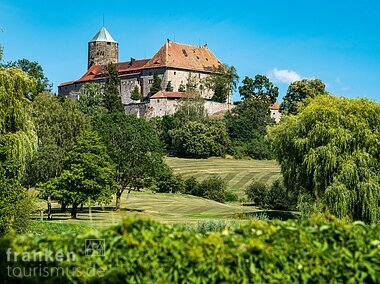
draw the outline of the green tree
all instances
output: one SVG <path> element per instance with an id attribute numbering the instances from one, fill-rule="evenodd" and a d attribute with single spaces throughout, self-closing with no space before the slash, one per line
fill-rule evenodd
<path id="1" fill-rule="evenodd" d="M 226 182 L 219 176 L 210 176 L 201 182 L 200 187 L 200 189 L 201 187 L 203 192 L 202 197 L 223 203 L 225 201 L 226 189 Z"/>
<path id="2" fill-rule="evenodd" d="M 141 95 L 139 89 L 140 88 L 136 85 L 133 90 L 131 94 L 131 99 L 136 101 L 141 99 Z"/>
<path id="3" fill-rule="evenodd" d="M 93 116 L 100 113 L 105 111 L 106 110 L 103 106 L 104 101 L 103 103 L 104 97 L 102 93 L 101 86 L 101 85 L 97 83 L 85 83 L 81 92 L 79 99 L 79 107 L 81 111 L 85 114 L 89 116 Z"/>
<path id="4" fill-rule="evenodd" d="M 116 193 L 117 198 L 116 203 L 116 209 L 120 209 L 120 199 L 122 194 L 125 189 L 132 190 L 138 190 L 142 188 L 151 186 L 153 181 L 165 168 L 163 157 L 162 146 L 154 129 L 151 123 L 142 119 L 120 113 L 106 114 L 98 118 L 94 126 L 101 136 L 103 141 L 107 147 L 109 155 L 116 165 L 117 181 L 121 186 Z"/>
<path id="5" fill-rule="evenodd" d="M 264 182 L 256 181 L 251 182 L 244 191 L 249 201 L 253 201 L 256 206 L 264 207 L 266 203 L 266 199 L 268 194 L 268 187 Z"/>
<path id="6" fill-rule="evenodd" d="M 235 157 L 249 156 L 256 159 L 267 159 L 272 157 L 271 144 L 266 140 L 267 131 L 267 127 L 274 124 L 274 120 L 270 116 L 270 111 L 267 102 L 257 99 L 251 98 L 246 99 L 239 104 L 225 115 L 225 120 L 229 137 L 230 137 L 232 144 L 232 151 Z"/>
<path id="7" fill-rule="evenodd" d="M 274 104 L 279 94 L 278 87 L 274 86 L 272 82 L 264 75 L 256 75 L 254 79 L 247 77 L 242 81 L 243 86 L 239 87 L 239 93 L 243 100 L 250 98 L 254 98 L 259 99 L 270 104 Z"/>
<path id="8" fill-rule="evenodd" d="M 170 80 L 169 82 L 168 80 L 168 83 L 166 87 L 165 91 L 169 92 L 173 92 L 173 87 Z"/>
<path id="9" fill-rule="evenodd" d="M 229 97 L 235 89 L 236 90 L 239 79 L 239 76 L 237 75 L 236 68 L 233 66 L 224 65 L 224 66 L 219 68 L 218 73 L 220 74 L 213 75 L 208 77 L 204 80 L 206 87 L 210 88 L 214 93 L 212 100 L 218 102 L 222 103 L 226 103 Z"/>
<path id="10" fill-rule="evenodd" d="M 89 128 L 89 122 L 85 115 L 80 111 L 78 102 L 70 99 L 65 99 L 61 101 L 54 95 L 47 93 L 42 93 L 36 97 L 31 106 L 32 119 L 36 127 L 38 139 L 38 152 L 28 161 L 28 165 L 24 181 L 27 186 L 34 186 L 38 183 L 45 182 L 52 178 L 57 177 L 61 174 L 64 166 L 64 159 L 67 154 L 75 144 L 78 136 L 85 130 Z M 47 198 L 48 206 L 48 218 L 51 218 L 51 198 Z M 64 202 L 61 209 L 65 208 Z"/>
<path id="11" fill-rule="evenodd" d="M 107 74 L 105 79 L 104 92 L 104 96 L 103 100 L 104 106 L 109 112 L 124 112 L 124 108 L 122 104 L 119 91 L 120 87 L 120 83 L 119 74 L 118 72 L 115 64 L 111 63 L 107 65 L 106 70 Z"/>
<path id="12" fill-rule="evenodd" d="M 173 140 L 173 147 L 177 154 L 177 155 L 198 158 L 204 158 L 212 156 L 223 156 L 228 152 L 230 141 L 226 129 L 225 123 L 220 120 L 213 120 L 200 121 L 189 121 L 181 127 L 170 132 Z"/>
<path id="13" fill-rule="evenodd" d="M 189 94 L 189 96 L 190 97 L 181 99 L 176 107 L 176 111 L 175 112 L 174 117 L 177 121 L 177 125 L 180 125 L 189 121 L 197 121 L 205 119 L 207 116 L 207 112 L 204 105 L 205 104 L 205 100 L 198 95 L 195 95 Z"/>
<path id="14" fill-rule="evenodd" d="M 115 168 L 106 152 L 106 148 L 101 142 L 97 134 L 93 132 L 84 132 L 79 138 L 73 149 L 69 152 L 65 162 L 64 170 L 60 176 L 52 179 L 45 183 L 40 185 L 42 197 L 47 198 L 49 195 L 58 200 L 67 204 L 72 204 L 71 218 L 75 220 L 77 213 L 77 208 L 79 204 L 89 201 L 101 203 L 109 203 L 112 193 L 116 191 L 117 185 L 114 179 L 114 174 Z"/>
<path id="15" fill-rule="evenodd" d="M 180 84 L 178 90 L 178 92 L 185 92 L 186 90 L 186 88 L 184 84 Z"/>
<path id="16" fill-rule="evenodd" d="M 326 95 L 322 95 L 315 98 L 296 116 L 286 116 L 282 122 L 271 129 L 270 135 L 275 147 L 283 176 L 285 187 L 301 200 L 309 200 L 321 210 L 325 209 L 338 216 L 374 222 L 379 221 L 380 188 L 379 183 L 380 164 L 379 160 L 380 152 L 380 105 L 366 99 L 349 99 Z"/>
<path id="17" fill-rule="evenodd" d="M 153 83 L 150 89 L 150 95 L 153 95 L 162 90 L 161 85 L 162 81 L 160 77 L 159 77 L 157 73 L 154 73 L 153 78 Z"/>
<path id="18" fill-rule="evenodd" d="M 2 192 L 0 195 L 0 233 L 13 229 L 20 231 L 26 229 L 31 211 L 31 203 L 27 191 L 21 187 L 20 182 L 25 171 L 27 159 L 35 153 L 37 146 L 37 137 L 28 107 L 29 101 L 24 96 L 35 87 L 35 81 L 27 74 L 18 68 L 12 67 L 7 69 L 0 67 L 0 185 Z"/>
<path id="19" fill-rule="evenodd" d="M 304 106 L 307 101 L 319 95 L 324 95 L 328 94 L 325 89 L 325 84 L 321 80 L 317 79 L 312 79 L 310 80 L 306 79 L 305 79 L 291 83 L 287 91 L 287 93 L 284 97 L 281 105 L 281 109 L 283 113 L 288 114 L 296 114 L 299 110 L 300 107 Z"/>
<path id="20" fill-rule="evenodd" d="M 50 92 L 52 89 L 52 85 L 44 74 L 42 66 L 38 62 L 34 61 L 30 61 L 27 59 L 22 59 L 20 60 L 7 62 L 6 64 L 3 64 L 3 67 L 8 68 L 14 67 L 19 68 L 28 74 L 32 78 L 35 80 L 35 88 L 32 89 L 28 95 L 28 98 L 32 100 L 40 93 L 45 92 Z"/>

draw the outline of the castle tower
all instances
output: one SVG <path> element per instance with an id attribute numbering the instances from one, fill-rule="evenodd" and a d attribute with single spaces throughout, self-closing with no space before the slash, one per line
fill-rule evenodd
<path id="1" fill-rule="evenodd" d="M 118 44 L 112 37 L 109 33 L 104 26 L 99 30 L 99 31 L 88 44 L 88 69 L 94 65 L 105 65 L 111 63 L 118 63 Z"/>

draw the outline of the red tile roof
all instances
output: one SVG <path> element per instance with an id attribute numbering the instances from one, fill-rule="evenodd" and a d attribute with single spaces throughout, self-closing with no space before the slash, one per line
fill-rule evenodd
<path id="1" fill-rule="evenodd" d="M 160 91 L 150 97 L 150 99 L 154 99 L 169 98 L 188 98 L 189 96 L 190 95 L 185 92 L 174 92 Z"/>
<path id="2" fill-rule="evenodd" d="M 280 106 L 277 100 L 276 100 L 274 104 L 272 104 L 269 106 L 270 110 L 279 110 L 280 108 Z"/>
<path id="3" fill-rule="evenodd" d="M 122 77 L 134 75 L 139 73 L 140 72 L 129 73 L 123 74 L 121 73 L 135 71 L 140 71 L 149 60 L 150 59 L 144 59 L 142 60 L 135 60 L 127 62 L 121 62 L 116 64 L 117 71 L 119 72 L 119 76 Z M 90 81 L 98 79 L 102 79 L 101 75 L 106 73 L 106 65 L 95 65 L 90 67 L 82 77 L 78 80 L 69 82 L 61 83 L 59 87 L 76 83 L 81 83 Z"/>
<path id="4" fill-rule="evenodd" d="M 145 68 L 169 67 L 182 69 L 199 71 L 206 72 L 217 72 L 220 67 L 223 66 L 216 56 L 209 50 L 207 46 L 201 47 L 167 41 L 161 48 L 153 57 L 144 67 Z"/>

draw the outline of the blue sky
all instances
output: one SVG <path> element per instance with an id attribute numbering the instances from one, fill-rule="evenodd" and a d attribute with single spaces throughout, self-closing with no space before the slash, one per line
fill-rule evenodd
<path id="1" fill-rule="evenodd" d="M 153 56 L 168 38 L 179 42 L 197 45 L 207 43 L 209 47 L 222 62 L 235 66 L 241 78 L 258 74 L 267 74 L 280 89 L 282 97 L 285 93 L 290 81 L 302 78 L 319 78 L 327 84 L 327 89 L 334 94 L 349 97 L 365 97 L 380 101 L 378 86 L 380 82 L 380 1 L 373 0 L 301 1 L 297 0 L 279 1 L 138 1 L 70 1 L 34 1 L 0 0 L 0 42 L 4 47 L 4 61 L 26 58 L 37 61 L 43 66 L 46 75 L 54 85 L 55 92 L 59 83 L 79 78 L 87 69 L 87 43 L 101 27 L 103 13 L 105 17 L 105 25 L 111 34 L 119 43 L 119 59 L 126 62 L 130 57 L 141 58 Z M 238 94 L 234 94 L 235 101 L 239 98 Z"/>

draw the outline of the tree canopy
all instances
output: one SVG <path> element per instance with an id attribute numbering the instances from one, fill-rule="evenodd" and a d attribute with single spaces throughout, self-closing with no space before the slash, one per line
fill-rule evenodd
<path id="1" fill-rule="evenodd" d="M 239 87 L 239 92 L 242 99 L 244 100 L 248 98 L 254 98 L 259 99 L 269 104 L 273 104 L 276 100 L 278 96 L 279 92 L 278 87 L 274 86 L 272 82 L 264 75 L 256 75 L 254 79 L 247 77 L 242 81 L 243 85 Z"/>
<path id="2" fill-rule="evenodd" d="M 325 84 L 321 80 L 317 79 L 304 79 L 302 80 L 291 83 L 288 89 L 286 94 L 283 98 L 283 101 L 281 105 L 281 109 L 284 114 L 296 114 L 303 105 L 307 103 L 308 99 L 311 99 L 319 95 L 324 95 L 328 94 L 325 89 Z"/>
<path id="3" fill-rule="evenodd" d="M 214 93 L 212 99 L 214 101 L 222 103 L 226 103 L 228 98 L 236 88 L 239 80 L 239 76 L 237 75 L 236 68 L 233 66 L 224 65 L 224 66 L 219 68 L 218 72 L 219 74 L 206 77 L 205 82 L 206 87 L 210 88 Z"/>
<path id="4" fill-rule="evenodd" d="M 34 87 L 35 81 L 27 74 L 18 68 L 13 67 L 6 69 L 0 67 L 0 186 L 1 190 L 0 199 L 0 234 L 12 229 L 19 231 L 23 231 L 27 226 L 30 219 L 29 216 L 33 206 L 26 190 L 21 187 L 21 179 L 25 171 L 27 161 L 35 152 L 37 148 L 37 137 L 28 107 L 29 102 L 26 96 Z"/>
<path id="5" fill-rule="evenodd" d="M 105 80 L 104 89 L 104 96 L 103 100 L 104 106 L 109 112 L 124 112 L 124 108 L 122 104 L 119 91 L 120 89 L 120 80 L 118 76 L 119 75 L 115 64 L 111 63 L 107 65 L 106 70 L 107 71 Z"/>
<path id="6" fill-rule="evenodd" d="M 158 75 L 157 73 L 154 73 L 153 77 L 153 81 L 152 85 L 150 89 L 150 95 L 153 95 L 162 90 L 161 86 L 162 80 Z"/>
<path id="7" fill-rule="evenodd" d="M 298 115 L 285 117 L 282 122 L 271 129 L 270 136 L 275 146 L 284 179 L 285 186 L 299 196 L 300 200 L 309 200 L 311 204 L 317 204 L 319 208 L 325 208 L 337 216 L 374 222 L 379 221 L 380 187 L 380 127 L 380 105 L 366 99 L 349 99 L 326 95 L 321 95 L 313 99 Z"/>
<path id="8" fill-rule="evenodd" d="M 35 80 L 35 87 L 28 92 L 28 98 L 32 100 L 40 93 L 45 92 L 43 91 L 50 92 L 52 89 L 52 85 L 44 74 L 43 68 L 38 62 L 34 61 L 30 61 L 27 59 L 22 59 L 15 61 L 10 61 L 2 65 L 3 67 L 8 68 L 14 67 L 19 68 L 28 74 L 32 78 Z"/>

